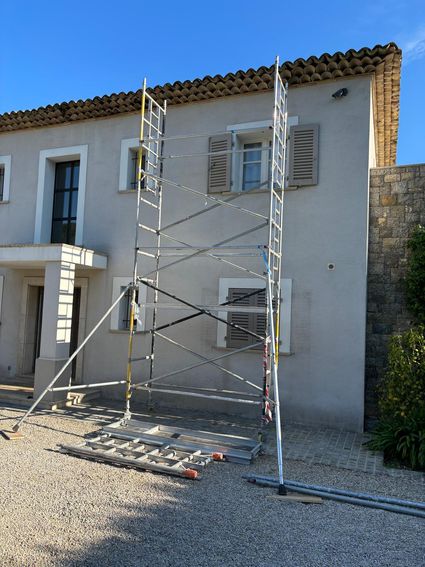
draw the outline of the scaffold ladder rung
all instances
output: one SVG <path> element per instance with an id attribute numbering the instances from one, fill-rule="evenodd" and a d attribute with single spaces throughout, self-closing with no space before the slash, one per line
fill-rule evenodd
<path id="1" fill-rule="evenodd" d="M 183 449 L 179 447 L 173 446 L 172 442 L 165 441 L 159 444 L 146 443 L 138 438 L 123 440 L 120 436 L 116 436 L 112 433 L 106 433 L 91 439 L 87 439 L 80 445 L 60 445 L 62 452 L 87 459 L 105 462 L 110 464 L 142 469 L 148 471 L 159 472 L 191 479 L 196 479 L 201 471 L 214 460 L 214 456 L 198 449 L 194 450 Z"/>

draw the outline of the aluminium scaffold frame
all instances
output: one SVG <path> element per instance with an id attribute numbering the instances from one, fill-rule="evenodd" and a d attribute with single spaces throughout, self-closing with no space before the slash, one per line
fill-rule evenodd
<path id="1" fill-rule="evenodd" d="M 23 422 L 48 392 L 63 391 L 125 384 L 125 404 L 124 421 L 131 418 L 131 395 L 136 390 L 147 390 L 150 406 L 154 392 L 261 406 L 262 424 L 269 422 L 275 415 L 279 484 L 279 492 L 285 493 L 283 477 L 283 458 L 278 374 L 283 230 L 283 212 L 287 127 L 287 86 L 283 84 L 279 71 L 279 58 L 275 58 L 275 72 L 271 149 L 261 150 L 270 152 L 269 195 L 268 214 L 262 214 L 234 203 L 242 194 L 238 193 L 225 197 L 207 193 L 164 178 L 164 160 L 242 153 L 250 150 L 223 149 L 217 152 L 164 155 L 165 141 L 210 137 L 212 133 L 166 137 L 166 101 L 162 106 L 147 92 L 146 79 L 143 83 L 137 170 L 136 228 L 132 279 L 75 352 L 25 414 L 17 422 L 13 430 L 18 431 Z M 127 367 L 125 380 L 54 388 L 55 383 L 105 320 L 128 292 L 131 294 Z M 160 286 L 160 271 L 201 256 L 264 280 L 264 287 L 216 305 L 199 305 Z M 206 316 L 250 336 L 256 341 L 252 344 L 209 358 L 165 335 L 162 331 L 200 316 Z M 258 219 L 258 224 L 212 244 L 196 245 L 176 238 L 166 232 L 171 228 L 200 216 L 219 207 L 224 207 Z M 255 392 L 158 384 L 166 378 L 187 372 L 204 365 L 212 365 Z M 212 204 L 162 226 L 162 209 L 165 187 L 181 191 Z M 265 305 L 266 327 L 264 336 L 222 317 L 222 312 L 242 312 L 251 309 L 237 303 L 264 291 L 266 299 Z M 263 351 L 262 387 L 242 375 L 227 368 L 218 362 L 233 355 L 262 346 Z M 198 358 L 201 361 L 155 376 L 155 359 L 158 338 Z M 150 335 L 150 352 L 142 356 L 134 356 L 135 323 L 139 308 L 152 308 L 152 327 L 147 331 Z M 163 307 L 176 309 L 180 306 L 195 312 L 164 324 L 158 325 L 158 311 Z M 267 233 L 267 241 L 255 245 L 232 245 L 234 241 L 261 229 Z M 148 376 L 142 381 L 133 383 L 133 364 L 141 361 L 149 361 Z M 137 290 L 140 284 L 153 291 L 153 303 L 137 305 Z M 257 257 L 262 264 L 262 271 L 256 271 L 243 265 L 243 259 Z M 142 222 L 142 208 L 151 210 L 151 225 Z M 154 263 L 154 267 L 143 274 L 144 259 Z M 163 305 L 158 301 L 161 295 L 176 303 Z M 145 244 L 142 234 L 154 239 L 154 246 Z M 168 257 L 178 258 L 162 265 L 162 259 Z M 163 246 L 163 240 L 171 241 L 171 245 Z"/>

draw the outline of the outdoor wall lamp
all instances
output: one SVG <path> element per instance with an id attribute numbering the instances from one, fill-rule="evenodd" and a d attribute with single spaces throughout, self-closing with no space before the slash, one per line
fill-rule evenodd
<path id="1" fill-rule="evenodd" d="M 333 93 L 332 96 L 335 100 L 338 99 L 345 97 L 348 93 L 348 89 L 346 88 L 342 88 Z"/>

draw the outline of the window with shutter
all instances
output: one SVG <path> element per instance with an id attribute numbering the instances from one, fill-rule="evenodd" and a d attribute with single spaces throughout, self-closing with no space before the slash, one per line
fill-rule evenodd
<path id="1" fill-rule="evenodd" d="M 254 332 L 264 337 L 266 326 L 266 317 L 265 312 L 258 313 L 250 312 L 228 312 L 228 321 Z M 256 338 L 243 332 L 242 330 L 228 326 L 227 328 L 226 343 L 227 348 L 238 348 L 250 345 L 259 341 Z M 237 306 L 265 308 L 265 289 L 257 294 L 242 299 L 233 305 Z M 255 288 L 229 288 L 228 293 L 228 300 L 233 301 L 253 292 L 257 289 Z"/>
<path id="2" fill-rule="evenodd" d="M 235 297 L 236 292 L 239 298 L 256 290 L 260 290 L 260 293 L 239 302 L 234 303 L 235 313 L 231 311 L 219 311 L 219 317 L 237 323 L 236 318 L 239 314 L 239 323 L 245 323 L 240 325 L 254 331 L 261 336 L 265 336 L 266 322 L 265 306 L 266 298 L 264 287 L 264 281 L 258 278 L 219 278 L 218 300 L 221 304 Z M 281 299 L 279 326 L 279 353 L 292 354 L 291 346 L 291 315 L 292 293 L 292 279 L 285 278 L 281 280 Z M 245 334 L 228 326 L 224 323 L 218 322 L 217 327 L 217 347 L 235 348 L 248 345 L 257 342 L 255 338 Z M 236 310 L 239 303 L 252 308 L 250 313 Z"/>
<path id="3" fill-rule="evenodd" d="M 125 331 L 129 329 L 130 319 L 131 296 L 131 292 L 129 289 L 111 314 L 110 327 L 111 331 Z M 144 331 L 151 320 L 151 313 L 147 313 L 146 303 L 147 299 L 147 290 L 146 286 L 140 285 L 136 291 L 136 303 L 140 306 L 136 310 L 136 320 L 135 329 L 137 332 Z M 131 275 L 124 277 L 114 277 L 112 283 L 112 301 L 115 301 L 128 285 L 131 280 Z"/>
<path id="4" fill-rule="evenodd" d="M 231 173 L 231 133 L 217 136 L 212 136 L 209 140 L 209 151 L 212 155 L 209 156 L 208 172 L 208 193 L 218 193 L 230 191 Z M 213 154 L 217 152 L 217 156 Z"/>
<path id="5" fill-rule="evenodd" d="M 298 125 L 290 127 L 290 146 L 289 159 L 288 182 L 289 186 L 301 186 L 316 185 L 318 182 L 318 149 L 319 127 L 318 123 L 310 125 Z"/>
<path id="6" fill-rule="evenodd" d="M 120 160 L 119 183 L 119 192 L 125 192 L 138 189 L 138 153 L 140 144 L 138 138 L 133 138 L 131 139 L 125 139 L 121 140 L 121 153 Z M 142 169 L 144 170 L 146 166 L 146 157 L 143 151 L 142 160 Z M 142 189 L 146 189 L 146 179 L 142 179 Z"/>

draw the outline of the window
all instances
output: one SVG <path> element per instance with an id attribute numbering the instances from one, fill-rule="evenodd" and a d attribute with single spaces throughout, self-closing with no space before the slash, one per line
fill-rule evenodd
<path id="1" fill-rule="evenodd" d="M 118 325 L 120 330 L 129 330 L 130 326 L 131 301 L 132 293 L 131 289 L 127 290 L 120 303 L 119 312 L 119 318 Z M 126 286 L 120 286 L 120 293 L 123 292 Z M 138 305 L 138 290 L 136 290 L 136 302 Z M 137 327 L 137 318 L 136 319 L 136 329 Z M 135 316 L 137 317 L 137 312 Z"/>
<path id="2" fill-rule="evenodd" d="M 127 290 L 117 307 L 112 311 L 111 316 L 110 329 L 114 331 L 128 331 L 130 324 L 131 290 Z M 136 291 L 136 302 L 139 306 L 136 310 L 135 331 L 141 331 L 145 330 L 146 322 L 146 286 L 140 285 Z M 123 277 L 114 277 L 112 287 L 112 301 L 114 302 L 125 289 L 132 279 L 130 275 Z"/>
<path id="3" fill-rule="evenodd" d="M 130 173 L 129 188 L 134 190 L 138 190 L 138 164 L 139 158 L 137 149 L 130 149 L 131 168 Z M 142 155 L 142 160 L 141 167 L 144 171 L 145 165 L 145 155 Z M 142 179 L 141 184 L 142 190 L 145 186 L 145 179 Z"/>
<path id="4" fill-rule="evenodd" d="M 56 163 L 54 188 L 53 207 L 51 241 L 53 243 L 60 243 L 75 244 L 77 214 L 79 174 L 80 161 Z"/>
<path id="5" fill-rule="evenodd" d="M 9 198 L 10 178 L 11 156 L 7 155 L 5 156 L 0 156 L 0 202 L 8 202 Z"/>
<path id="6" fill-rule="evenodd" d="M 262 121 L 228 126 L 225 134 L 210 137 L 209 142 L 208 193 L 219 193 L 233 191 L 238 192 L 262 189 L 268 189 L 271 171 L 271 121 Z"/>
<path id="7" fill-rule="evenodd" d="M 219 304 L 244 296 L 258 289 L 262 290 L 261 292 L 234 304 L 233 307 L 239 304 L 248 309 L 244 311 L 219 311 L 218 316 L 250 330 L 264 337 L 266 322 L 264 307 L 265 303 L 265 281 L 258 278 L 219 278 Z M 279 341 L 279 353 L 290 354 L 292 284 L 292 279 L 281 279 L 281 297 Z M 255 338 L 237 329 L 233 329 L 224 323 L 218 321 L 217 328 L 217 347 L 238 348 L 259 342 Z"/>
<path id="8" fill-rule="evenodd" d="M 136 137 L 132 139 L 125 139 L 121 141 L 121 154 L 120 163 L 119 186 L 119 192 L 125 192 L 138 189 L 138 157 L 139 141 Z M 145 155 L 142 155 L 142 169 L 145 169 Z M 142 180 L 142 190 L 145 186 L 145 180 Z"/>
<path id="9" fill-rule="evenodd" d="M 83 245 L 85 197 L 88 155 L 88 145 L 64 147 L 41 150 L 39 156 L 39 163 L 34 240 L 35 244 L 55 242 L 64 243 L 68 241 L 78 246 Z M 72 173 L 72 166 L 66 168 L 66 164 L 74 164 Z M 53 219 L 57 220 L 56 225 L 51 224 Z M 55 201 L 55 211 L 52 209 Z M 61 167 L 66 169 L 59 171 Z"/>

